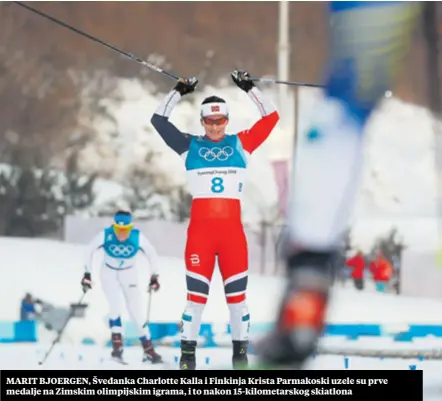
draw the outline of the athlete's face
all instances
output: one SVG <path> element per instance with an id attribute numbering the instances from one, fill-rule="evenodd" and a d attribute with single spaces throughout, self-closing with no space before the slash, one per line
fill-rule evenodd
<path id="1" fill-rule="evenodd" d="M 212 115 L 209 117 L 205 117 L 201 119 L 201 123 L 204 128 L 206 137 L 213 141 L 217 141 L 222 140 L 225 135 L 226 128 L 228 123 L 228 117 L 224 115 L 221 114 L 217 115 Z"/>
<path id="2" fill-rule="evenodd" d="M 114 231 L 117 238 L 120 242 L 124 242 L 125 241 L 129 238 L 130 234 L 130 230 L 126 230 L 116 229 L 114 227 Z"/>

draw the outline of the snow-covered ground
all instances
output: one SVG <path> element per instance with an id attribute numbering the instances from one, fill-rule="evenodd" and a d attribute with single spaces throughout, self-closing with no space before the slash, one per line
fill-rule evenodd
<path id="1" fill-rule="evenodd" d="M 97 370 L 101 371 L 108 370 L 149 370 L 156 369 L 177 370 L 178 366 L 179 350 L 171 348 L 159 347 L 158 352 L 162 355 L 166 366 L 160 367 L 141 363 L 141 349 L 129 348 L 125 350 L 127 365 L 117 364 L 109 360 L 109 350 L 97 347 L 75 347 L 57 346 L 43 365 L 38 365 L 47 350 L 47 344 L 40 345 L 0 345 L 0 369 L 29 370 Z M 412 369 L 423 370 L 424 386 L 423 393 L 425 401 L 439 401 L 442 397 L 442 387 L 440 378 L 442 373 L 442 361 L 420 361 L 413 359 L 403 360 L 351 357 L 346 360 L 339 356 L 318 356 L 310 360 L 305 369 L 310 370 L 398 370 Z M 230 369 L 231 363 L 231 351 L 224 349 L 202 349 L 197 351 L 197 369 L 202 370 L 213 369 L 217 370 Z M 251 355 L 250 362 L 254 362 L 255 358 Z"/>
<path id="2" fill-rule="evenodd" d="M 125 360 L 129 365 L 116 364 L 109 359 L 109 348 L 94 346 L 80 346 L 58 345 L 41 366 L 37 363 L 44 359 L 49 344 L 15 345 L 2 345 L 0 347 L 0 369 L 55 369 L 59 368 L 76 370 L 95 369 L 117 370 L 128 369 L 152 369 L 151 365 L 142 363 L 142 351 L 140 347 L 129 347 L 125 349 Z M 392 360 L 388 358 L 381 360 L 377 358 L 351 357 L 348 365 L 349 369 L 367 369 L 371 370 L 410 369 L 410 365 L 415 365 L 417 369 L 424 369 L 428 367 L 435 370 L 438 374 L 442 374 L 442 361 L 422 361 L 415 359 Z M 197 353 L 197 359 L 198 369 L 212 369 L 218 367 L 222 369 L 227 369 L 231 367 L 231 353 L 229 349 L 221 348 L 200 348 Z M 327 355 L 321 355 L 311 359 L 306 367 L 308 369 L 326 369 L 338 370 L 345 369 L 344 358 L 339 356 Z M 158 347 L 158 351 L 164 358 L 167 368 L 176 369 L 180 353 L 179 349 L 167 347 Z M 251 355 L 251 364 L 256 360 L 256 355 Z"/>
<path id="3" fill-rule="evenodd" d="M 79 281 L 82 275 L 83 246 L 42 240 L 6 239 L 0 238 L 0 247 L 3 262 L 0 268 L 0 294 L 9 301 L 0 303 L 0 320 L 16 320 L 19 302 L 25 291 L 30 291 L 35 295 L 58 305 L 67 305 L 80 297 Z M 0 344 L 0 369 L 95 369 L 99 370 L 148 369 L 153 367 L 141 363 L 141 351 L 139 347 L 127 347 L 125 354 L 129 365 L 121 366 L 109 361 L 109 349 L 101 345 L 93 346 L 80 345 L 78 340 L 84 337 L 93 337 L 104 341 L 109 335 L 106 325 L 106 303 L 98 282 L 96 286 L 88 295 L 89 308 L 85 319 L 75 319 L 69 324 L 66 336 L 68 340 L 56 346 L 43 366 L 38 366 L 54 336 L 45 334 L 37 344 Z M 381 323 L 392 332 L 404 330 L 411 323 L 440 324 L 440 312 L 442 308 L 442 300 L 417 299 L 372 293 L 356 292 L 350 289 L 337 287 L 334 291 L 328 317 L 329 323 Z M 309 362 L 306 369 L 335 370 L 346 369 L 375 370 L 422 369 L 424 373 L 425 401 L 441 400 L 442 395 L 440 376 L 442 372 L 442 362 L 410 358 L 406 359 L 347 357 L 335 355 L 318 355 Z M 155 296 L 152 309 L 151 321 L 178 321 L 185 301 L 184 268 L 181 260 L 165 260 L 162 276 L 162 289 Z M 283 285 L 280 278 L 261 277 L 252 275 L 250 279 L 249 296 L 249 305 L 252 318 L 256 323 L 273 321 Z M 392 338 L 363 338 L 357 341 L 339 337 L 325 337 L 321 342 L 321 347 L 328 350 L 363 349 L 403 350 L 424 349 L 442 349 L 442 338 L 420 338 L 408 343 L 394 342 Z M 203 321 L 216 323 L 227 323 L 228 316 L 219 275 L 216 273 Z M 224 348 L 203 348 L 198 351 L 198 369 L 229 369 L 231 361 L 231 350 Z M 179 349 L 168 347 L 158 347 L 169 369 L 177 369 Z"/>
<path id="4" fill-rule="evenodd" d="M 81 296 L 80 283 L 83 274 L 84 246 L 49 240 L 32 239 L 0 238 L 0 248 L 3 262 L 0 266 L 0 272 L 6 279 L 0 280 L 0 292 L 9 302 L 0 304 L 0 320 L 13 320 L 17 318 L 19 302 L 26 291 L 49 302 L 64 306 L 76 301 Z M 358 292 L 350 288 L 343 288 L 338 285 L 334 290 L 328 320 L 332 323 L 373 323 L 398 324 L 439 323 L 442 300 L 434 299 L 417 299 L 392 295 L 366 292 Z M 153 322 L 171 322 L 179 320 L 186 300 L 184 263 L 180 260 L 162 258 L 161 290 L 153 296 L 151 318 Z M 273 322 L 285 281 L 279 277 L 251 275 L 249 281 L 249 292 L 248 299 L 251 315 L 255 323 Z M 99 333 L 107 312 L 107 305 L 98 278 L 98 270 L 102 255 L 98 252 L 94 262 L 95 266 L 93 271 L 94 289 L 87 294 L 86 302 L 90 305 L 87 311 L 87 330 Z M 214 274 L 210 295 L 203 317 L 204 321 L 214 323 L 228 323 L 228 316 L 220 273 L 216 270 Z M 139 257 L 140 281 L 147 286 L 149 273 L 145 259 Z"/>
<path id="5" fill-rule="evenodd" d="M 0 303 L 0 321 L 17 320 L 20 301 L 26 291 L 53 304 L 66 307 L 80 298 L 81 292 L 79 283 L 83 274 L 84 246 L 46 240 L 18 239 L 0 238 L 0 248 L 3 262 L 0 267 L 0 273 L 6 278 L 0 281 L 0 294 L 9 301 Z M 382 324 L 388 332 L 406 331 L 409 324 L 440 324 L 440 312 L 442 308 L 442 299 L 418 299 L 366 292 L 357 292 L 352 289 L 338 286 L 334 289 L 327 319 L 329 323 L 344 324 Z M 150 322 L 178 322 L 184 308 L 186 296 L 185 287 L 184 264 L 180 259 L 163 259 L 161 278 L 162 289 L 153 295 Z M 85 302 L 89 305 L 84 319 L 73 319 L 68 327 L 66 335 L 72 341 L 78 343 L 84 338 L 92 338 L 100 344 L 108 340 L 107 317 L 107 302 L 101 290 L 97 272 L 101 254 L 97 254 L 93 276 L 95 280 L 94 289 L 88 293 Z M 274 318 L 284 286 L 284 281 L 279 277 L 262 277 L 258 275 L 251 275 L 249 280 L 248 301 L 253 324 L 274 322 Z M 209 299 L 203 317 L 203 321 L 223 328 L 229 321 L 229 314 L 225 302 L 221 278 L 218 271 L 215 271 Z M 141 283 L 147 285 L 149 273 L 145 262 L 141 257 L 139 261 Z M 128 315 L 124 312 L 122 320 L 129 321 Z M 147 309 L 147 292 L 144 304 Z"/>

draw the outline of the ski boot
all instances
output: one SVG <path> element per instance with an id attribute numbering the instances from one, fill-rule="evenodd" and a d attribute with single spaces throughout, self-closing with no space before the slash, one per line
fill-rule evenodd
<path id="1" fill-rule="evenodd" d="M 112 345 L 112 347 L 111 358 L 116 361 L 122 363 L 124 362 L 122 357 L 123 351 L 123 346 L 122 335 L 119 333 L 112 333 L 111 339 Z"/>
<path id="2" fill-rule="evenodd" d="M 275 328 L 257 347 L 263 369 L 272 368 L 294 370 L 301 369 L 305 361 L 314 353 L 319 338 L 323 330 L 331 278 L 330 273 L 330 262 L 334 255 L 330 253 L 302 252 L 291 256 L 287 259 L 289 274 L 289 281 L 287 291 L 282 303 L 278 320 Z"/>
<path id="3" fill-rule="evenodd" d="M 232 341 L 233 345 L 233 351 L 232 362 L 233 368 L 234 370 L 238 370 L 247 369 L 248 365 L 248 358 L 247 354 L 248 350 L 248 341 L 234 341 L 236 340 Z"/>
<path id="4" fill-rule="evenodd" d="M 156 351 L 155 352 L 152 342 L 149 340 L 147 340 L 142 342 L 143 352 L 144 350 L 143 358 L 143 362 L 149 362 L 153 364 L 163 363 L 162 358 Z"/>
<path id="5" fill-rule="evenodd" d="M 196 349 L 197 341 L 191 341 L 181 340 L 181 356 L 179 364 L 180 370 L 196 370 Z"/>

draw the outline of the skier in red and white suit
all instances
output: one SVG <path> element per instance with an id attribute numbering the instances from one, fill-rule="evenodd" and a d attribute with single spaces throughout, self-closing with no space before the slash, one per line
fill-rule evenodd
<path id="1" fill-rule="evenodd" d="M 261 119 L 250 128 L 235 135 L 226 135 L 226 128 L 229 121 L 229 113 L 227 104 L 223 99 L 213 96 L 205 99 L 201 106 L 201 123 L 205 131 L 205 136 L 196 136 L 183 133 L 168 120 L 173 108 L 184 95 L 193 92 L 198 82 L 196 78 L 181 79 L 159 106 L 151 120 L 152 124 L 168 145 L 184 159 L 189 181 L 190 190 L 193 197 L 188 235 L 185 253 L 187 290 L 188 292 L 187 303 L 182 319 L 182 332 L 180 368 L 192 370 L 196 368 L 195 353 L 203 309 L 207 301 L 211 279 L 217 258 L 224 285 L 226 298 L 230 313 L 230 319 L 233 347 L 233 367 L 247 363 L 248 329 L 250 321 L 246 298 L 248 263 L 248 252 L 246 239 L 241 219 L 241 201 L 248 158 L 267 138 L 279 120 L 279 116 L 275 108 L 263 95 L 248 78 L 249 74 L 243 71 L 234 70 L 231 75 L 235 84 L 247 93 L 250 98 L 257 106 L 261 114 Z"/>

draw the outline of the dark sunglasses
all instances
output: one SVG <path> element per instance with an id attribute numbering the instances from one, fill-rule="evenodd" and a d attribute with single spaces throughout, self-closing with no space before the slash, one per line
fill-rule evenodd
<path id="1" fill-rule="evenodd" d="M 202 117 L 202 120 L 205 124 L 210 125 L 221 125 L 225 124 L 228 120 L 228 116 L 225 116 L 220 118 L 214 119 L 207 117 Z"/>

